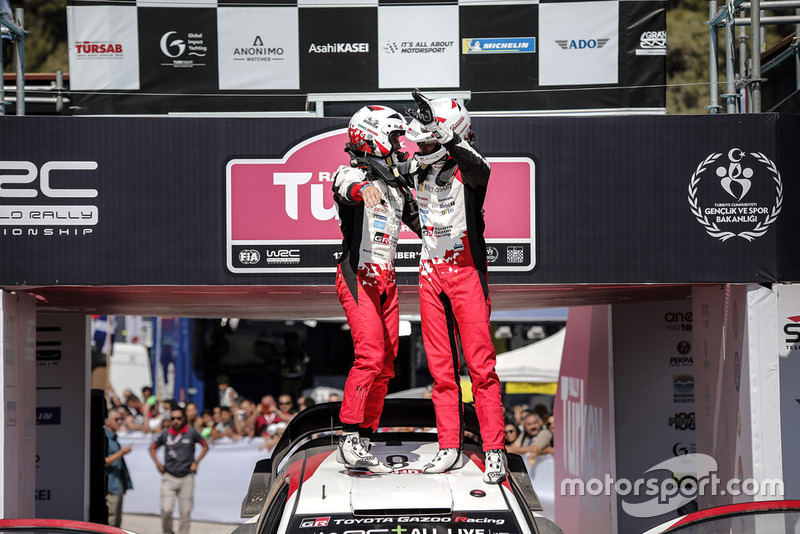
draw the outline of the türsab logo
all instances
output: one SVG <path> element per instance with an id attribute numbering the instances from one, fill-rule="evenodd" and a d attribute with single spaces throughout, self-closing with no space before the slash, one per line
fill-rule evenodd
<path id="1" fill-rule="evenodd" d="M 118 42 L 108 41 L 79 41 L 74 43 L 75 53 L 75 58 L 79 60 L 84 59 L 93 59 L 97 58 L 110 59 L 119 59 L 123 58 L 124 54 L 123 44 Z"/>

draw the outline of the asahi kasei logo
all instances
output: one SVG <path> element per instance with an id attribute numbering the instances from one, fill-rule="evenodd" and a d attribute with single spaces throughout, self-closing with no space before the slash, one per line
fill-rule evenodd
<path id="1" fill-rule="evenodd" d="M 758 152 L 747 153 L 736 147 L 727 152 L 727 159 L 720 159 L 723 153 L 712 153 L 702 161 L 692 175 L 688 190 L 688 200 L 693 214 L 709 235 L 723 242 L 733 237 L 739 237 L 751 241 L 764 235 L 782 210 L 783 188 L 780 174 L 773 162 L 763 154 Z M 712 169 L 713 175 L 705 172 L 708 168 Z"/>

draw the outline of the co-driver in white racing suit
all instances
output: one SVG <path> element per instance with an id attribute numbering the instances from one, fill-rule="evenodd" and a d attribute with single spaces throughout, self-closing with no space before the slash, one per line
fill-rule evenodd
<path id="1" fill-rule="evenodd" d="M 458 339 L 461 344 L 470 376 L 486 461 L 483 481 L 497 484 L 505 478 L 504 427 L 500 383 L 495 370 L 496 356 L 492 341 L 489 322 L 491 307 L 488 288 L 483 209 L 490 172 L 489 163 L 471 146 L 474 138 L 470 117 L 466 109 L 453 99 L 441 98 L 430 101 L 418 92 L 413 91 L 419 109 L 407 111 L 413 118 L 406 133 L 406 139 L 417 143 L 420 150 L 403 170 L 411 175 L 416 192 L 423 240 L 420 268 L 420 307 L 423 339 L 429 367 L 434 380 L 432 395 L 436 413 L 439 449 L 435 458 L 423 467 L 424 473 L 440 473 L 456 467 L 461 455 L 463 432 L 463 407 L 461 398 Z"/>
<path id="2" fill-rule="evenodd" d="M 349 140 L 346 149 L 351 157 L 350 165 L 340 167 L 333 176 L 333 187 L 343 238 L 336 279 L 336 290 L 349 324 L 354 344 L 355 361 L 346 381 L 340 413 L 343 431 L 339 441 L 338 459 L 350 468 L 364 469 L 377 473 L 390 473 L 393 469 L 369 453 L 368 441 L 372 432 L 377 429 L 390 379 L 394 376 L 393 362 L 397 355 L 399 322 L 398 294 L 395 283 L 394 257 L 402 221 L 419 235 L 419 221 L 411 192 L 397 170 L 397 165 L 406 155 L 398 152 L 400 148 L 399 136 L 405 133 L 405 121 L 399 113 L 384 106 L 367 106 L 358 111 L 351 119 L 348 130 Z"/>

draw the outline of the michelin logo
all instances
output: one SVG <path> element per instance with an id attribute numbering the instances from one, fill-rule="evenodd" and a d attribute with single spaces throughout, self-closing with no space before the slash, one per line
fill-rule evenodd
<path id="1" fill-rule="evenodd" d="M 518 38 L 468 38 L 462 39 L 462 54 L 489 54 L 512 53 L 536 53 L 536 37 L 520 37 Z"/>

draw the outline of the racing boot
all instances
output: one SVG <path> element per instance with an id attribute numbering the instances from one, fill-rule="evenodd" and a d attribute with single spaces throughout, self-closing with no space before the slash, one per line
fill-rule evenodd
<path id="1" fill-rule="evenodd" d="M 343 433 L 339 438 L 338 454 L 340 454 L 345 466 L 352 469 L 361 470 L 366 470 L 375 473 L 392 473 L 394 469 L 390 466 L 381 462 L 374 456 L 367 451 L 357 433 Z"/>
<path id="2" fill-rule="evenodd" d="M 503 481 L 506 477 L 505 462 L 504 451 L 500 449 L 490 450 L 485 452 L 485 470 L 483 476 L 484 482 L 490 484 L 497 484 Z"/>
<path id="3" fill-rule="evenodd" d="M 370 451 L 371 447 L 371 442 L 370 438 L 364 437 L 359 437 L 363 448 L 368 452 Z M 336 461 L 341 464 L 345 464 L 346 463 L 344 459 L 341 447 L 337 447 Z"/>
<path id="4" fill-rule="evenodd" d="M 461 453 L 460 449 L 454 448 L 440 448 L 435 457 L 431 462 L 425 464 L 422 469 L 422 473 L 429 473 L 433 474 L 442 473 L 451 469 L 455 468 L 461 457 Z"/>

